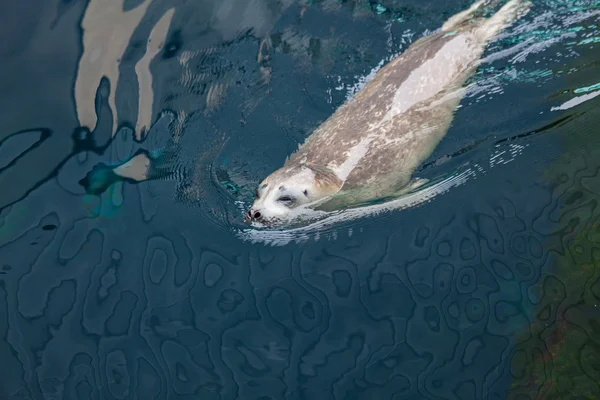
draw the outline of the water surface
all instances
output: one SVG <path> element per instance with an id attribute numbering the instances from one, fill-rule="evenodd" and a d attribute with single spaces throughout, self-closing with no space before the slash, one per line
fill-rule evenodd
<path id="1" fill-rule="evenodd" d="M 321 222 L 293 230 L 265 231 L 252 229 L 241 221 L 256 184 L 280 165 L 303 140 L 383 64 L 470 3 L 462 1 L 337 1 L 271 0 L 235 1 L 121 0 L 14 2 L 1 17 L 0 155 L 0 398 L 31 399 L 531 399 L 600 398 L 600 338 L 599 201 L 600 3 L 593 1 L 539 0 L 529 14 L 491 43 L 445 138 L 418 173 L 421 177 L 441 179 L 442 186 L 420 197 L 332 215 Z M 121 163 L 141 149 L 151 152 L 168 148 L 168 177 L 139 183 L 117 182 L 98 195 L 87 194 L 80 182 L 98 163 Z"/>

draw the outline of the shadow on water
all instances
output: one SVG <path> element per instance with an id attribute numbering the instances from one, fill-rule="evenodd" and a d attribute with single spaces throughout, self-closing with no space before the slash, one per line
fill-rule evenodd
<path id="1" fill-rule="evenodd" d="M 569 123 L 569 134 L 560 137 L 566 151 L 553 161 L 544 175 L 544 180 L 552 184 L 554 200 L 545 207 L 547 218 L 557 223 L 552 232 L 546 232 L 542 245 L 550 254 L 551 267 L 544 271 L 535 285 L 530 287 L 528 295 L 534 313 L 530 317 L 530 324 L 516 337 L 517 343 L 511 364 L 515 378 L 512 387 L 512 398 L 524 397 L 549 399 L 576 398 L 594 399 L 600 396 L 599 376 L 600 366 L 597 361 L 600 356 L 599 328 L 600 308 L 599 240 L 600 226 L 597 208 L 600 194 L 598 155 L 598 135 L 593 122 L 599 120 L 599 103 L 596 99 L 587 109 L 580 110 L 580 116 Z"/>
<path id="2" fill-rule="evenodd" d="M 600 79 L 598 56 L 600 4 L 592 1 L 536 1 L 531 12 L 488 47 L 485 61 L 471 81 L 449 132 L 417 175 L 432 179 L 431 185 L 404 198 L 326 215 L 300 227 L 275 231 L 251 229 L 240 220 L 258 182 L 283 163 L 286 156 L 388 60 L 466 5 L 460 2 L 254 0 L 250 2 L 154 0 L 91 2 L 39 2 L 35 7 L 17 5 L 1 16 L 0 32 L 14 39 L 0 43 L 2 60 L 0 108 L 0 398 L 119 398 L 324 399 L 337 398 L 472 399 L 600 397 L 597 258 L 598 134 Z M 138 155 L 155 159 L 153 180 L 114 176 L 114 167 Z M 93 186 L 88 179 L 97 173 L 107 185 Z"/>

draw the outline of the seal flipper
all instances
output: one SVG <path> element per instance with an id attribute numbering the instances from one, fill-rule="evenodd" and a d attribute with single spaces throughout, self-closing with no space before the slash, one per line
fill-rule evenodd
<path id="1" fill-rule="evenodd" d="M 515 21 L 526 14 L 531 9 L 531 2 L 528 0 L 510 0 L 505 4 L 494 14 L 485 20 L 478 29 L 477 33 L 482 41 L 486 42 L 490 40 L 500 32 Z"/>
<path id="2" fill-rule="evenodd" d="M 451 17 L 444 23 L 442 27 L 442 31 L 451 31 L 458 28 L 463 24 L 475 16 L 474 15 L 485 2 L 485 0 L 479 0 L 472 5 L 466 10 L 459 12 Z"/>
<path id="3" fill-rule="evenodd" d="M 173 152 L 162 149 L 156 151 L 150 152 L 140 148 L 132 157 L 122 163 L 115 165 L 109 165 L 105 163 L 100 163 L 93 167 L 79 183 L 82 185 L 88 194 L 99 195 L 105 191 L 113 184 L 121 181 L 131 183 L 138 183 L 148 180 L 164 178 L 172 173 L 169 167 Z"/>
<path id="4" fill-rule="evenodd" d="M 496 6 L 499 0 L 479 0 L 474 3 L 466 10 L 459 12 L 448 19 L 443 25 L 441 31 L 448 32 L 460 29 L 466 23 L 474 19 L 478 20 L 482 22 L 482 27 L 478 30 L 483 43 L 488 41 L 506 27 L 526 13 L 531 6 L 530 0 L 510 0 L 499 9 L 498 11 L 488 18 L 484 18 L 483 13 L 484 11 L 482 6 L 485 5 L 492 7 Z"/>
<path id="5" fill-rule="evenodd" d="M 387 202 L 401 197 L 413 192 L 429 183 L 431 180 L 420 178 L 414 178 L 398 189 L 390 192 L 386 195 L 375 195 L 368 190 L 350 190 L 333 195 L 330 199 L 322 203 L 315 207 L 315 210 L 322 211 L 334 211 L 339 210 L 342 208 L 355 208 L 364 205 L 369 205 L 378 202 Z"/>
<path id="6" fill-rule="evenodd" d="M 408 194 L 424 186 L 430 182 L 430 180 L 429 179 L 421 178 L 413 178 L 407 185 L 399 189 L 395 194 L 396 197 L 400 197 L 404 195 Z"/>

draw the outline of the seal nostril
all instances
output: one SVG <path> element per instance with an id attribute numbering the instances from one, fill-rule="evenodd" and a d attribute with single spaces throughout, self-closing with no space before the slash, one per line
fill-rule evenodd
<path id="1" fill-rule="evenodd" d="M 254 218 L 257 219 L 259 219 L 261 217 L 261 213 L 257 211 L 254 213 Z"/>

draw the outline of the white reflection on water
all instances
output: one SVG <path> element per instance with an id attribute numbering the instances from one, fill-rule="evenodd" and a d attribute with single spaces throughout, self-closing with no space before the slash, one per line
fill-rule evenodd
<path id="1" fill-rule="evenodd" d="M 146 0 L 132 10 L 123 11 L 123 0 L 91 0 L 86 10 L 81 23 L 81 27 L 83 31 L 83 52 L 80 60 L 75 83 L 75 100 L 79 124 L 94 130 L 97 123 L 95 104 L 96 95 L 101 79 L 106 76 L 111 85 L 108 103 L 113 115 L 113 123 L 112 134 L 116 132 L 118 118 L 115 102 L 116 87 L 119 77 L 119 64 L 133 34 L 146 12 L 150 1 Z"/>
<path id="2" fill-rule="evenodd" d="M 147 42 L 146 52 L 136 65 L 135 69 L 138 79 L 139 84 L 138 107 L 138 115 L 135 133 L 138 140 L 142 139 L 142 135 L 149 130 L 152 122 L 152 113 L 154 101 L 154 97 L 152 81 L 152 75 L 150 69 L 150 63 L 161 50 L 164 46 L 171 22 L 175 10 L 171 8 L 164 14 L 154 27 L 149 36 Z"/>
<path id="3" fill-rule="evenodd" d="M 95 106 L 95 95 L 102 78 L 106 77 L 110 83 L 110 92 L 108 96 L 108 103 L 113 116 L 112 135 L 116 133 L 118 121 L 118 112 L 115 102 L 116 89 L 119 79 L 119 67 L 124 53 L 131 40 L 132 35 L 145 15 L 150 1 L 146 0 L 132 10 L 123 11 L 123 0 L 91 0 L 87 8 L 81 24 L 83 32 L 83 52 L 80 61 L 75 84 L 75 98 L 79 124 L 94 130 L 97 123 L 97 116 Z M 135 135 L 138 140 L 142 139 L 143 133 L 148 131 L 152 122 L 152 114 L 154 99 L 150 63 L 163 48 L 175 9 L 170 8 L 159 20 L 151 31 L 147 40 L 145 53 L 135 66 L 138 83 L 138 114 Z"/>

